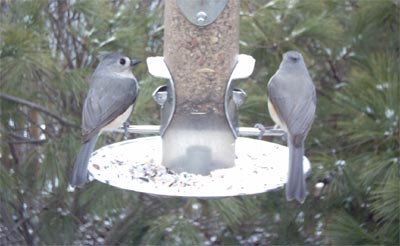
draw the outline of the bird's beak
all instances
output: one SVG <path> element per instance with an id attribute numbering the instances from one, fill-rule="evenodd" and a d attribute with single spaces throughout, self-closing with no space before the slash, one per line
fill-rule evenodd
<path id="1" fill-rule="evenodd" d="M 142 62 L 140 60 L 132 59 L 131 60 L 130 66 L 132 66 L 132 67 Z"/>

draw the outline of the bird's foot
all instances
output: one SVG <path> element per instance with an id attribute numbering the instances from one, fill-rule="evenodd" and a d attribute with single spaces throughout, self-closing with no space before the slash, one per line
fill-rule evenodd
<path id="1" fill-rule="evenodd" d="M 123 139 L 126 140 L 128 139 L 129 134 L 128 129 L 130 125 L 128 122 L 124 122 L 123 124 L 124 134 Z"/>
<path id="2" fill-rule="evenodd" d="M 258 139 L 262 139 L 263 136 L 266 131 L 266 127 L 260 123 L 257 123 L 253 126 L 256 128 L 260 130 L 260 135 L 259 133 Z"/>

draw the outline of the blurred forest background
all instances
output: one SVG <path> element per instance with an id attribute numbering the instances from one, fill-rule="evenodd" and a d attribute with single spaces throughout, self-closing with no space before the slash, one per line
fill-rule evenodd
<path id="1" fill-rule="evenodd" d="M 306 154 L 312 162 L 313 172 L 306 181 L 310 194 L 304 204 L 286 201 L 282 189 L 258 195 L 214 200 L 163 198 L 117 189 L 98 182 L 92 182 L 74 192 L 67 192 L 67 179 L 80 145 L 81 110 L 88 86 L 87 82 L 97 63 L 96 56 L 99 51 L 118 51 L 144 61 L 149 56 L 163 55 L 163 0 L 31 0 L 1 0 L 0 13 L 0 90 L 1 115 L 0 217 L 0 245 L 297 245 L 399 245 L 399 195 L 399 138 L 399 63 L 400 55 L 399 32 L 400 0 L 241 0 L 240 53 L 252 55 L 257 61 L 253 77 L 237 83 L 248 93 L 248 101 L 241 107 L 240 120 L 242 126 L 253 126 L 257 121 L 269 126 L 273 124 L 267 112 L 265 90 L 268 80 L 278 68 L 283 52 L 294 49 L 302 52 L 318 92 L 317 117 L 306 142 Z M 135 70 L 141 89 L 136 108 L 130 119 L 130 124 L 159 124 L 159 107 L 152 101 L 151 94 L 157 86 L 166 83 L 148 75 L 146 64 L 142 63 Z M 116 134 L 103 134 L 98 142 L 97 147 L 122 140 L 122 135 Z M 264 139 L 285 144 L 280 138 L 268 138 Z"/>

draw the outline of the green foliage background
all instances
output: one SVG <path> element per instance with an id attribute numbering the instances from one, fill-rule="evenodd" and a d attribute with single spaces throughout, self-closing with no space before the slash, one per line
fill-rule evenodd
<path id="1" fill-rule="evenodd" d="M 285 51 L 293 49 L 302 52 L 316 86 L 318 95 L 317 118 L 306 142 L 306 154 L 312 162 L 313 172 L 306 182 L 310 193 L 305 203 L 286 202 L 282 190 L 251 196 L 213 200 L 162 198 L 116 189 L 97 182 L 91 182 L 83 189 L 67 192 L 67 178 L 80 145 L 80 126 L 81 109 L 87 90 L 87 81 L 96 65 L 96 54 L 103 50 L 118 51 L 143 60 L 150 56 L 162 55 L 163 33 L 163 2 L 139 0 L 55 0 L 17 1 L 2 0 L 0 6 L 0 104 L 1 143 L 0 190 L 0 245 L 299 245 L 398 245 L 400 232 L 399 143 L 399 115 L 400 4 L 399 0 L 269 0 L 241 0 L 240 52 L 251 55 L 257 60 L 255 70 L 251 78 L 239 83 L 249 96 L 240 111 L 240 121 L 242 126 L 251 126 L 258 122 L 268 125 L 273 125 L 267 112 L 265 90 L 266 84 L 277 68 Z M 148 74 L 146 65 L 142 64 L 134 71 L 140 81 L 140 95 L 134 112 L 130 120 L 130 124 L 159 124 L 159 107 L 151 100 L 151 94 L 162 81 L 153 78 Z M 99 139 L 98 146 L 122 140 L 119 134 L 106 134 Z M 282 143 L 281 139 L 267 139 Z"/>

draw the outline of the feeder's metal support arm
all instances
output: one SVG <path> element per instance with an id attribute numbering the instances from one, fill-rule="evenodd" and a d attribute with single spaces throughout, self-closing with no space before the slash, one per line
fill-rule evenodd
<path id="1" fill-rule="evenodd" d="M 132 134 L 159 134 L 160 129 L 160 125 L 130 125 L 128 128 L 128 132 Z M 261 135 L 261 133 L 260 129 L 252 127 L 239 127 L 238 130 L 238 134 L 239 136 L 248 137 L 252 137 L 250 136 L 256 137 Z M 263 132 L 262 136 L 282 136 L 286 133 L 282 130 L 280 129 L 276 129 L 270 128 L 272 129 L 267 129 Z M 114 132 L 123 133 L 125 132 L 124 128 L 119 128 L 121 129 L 114 130 Z"/>
<path id="2" fill-rule="evenodd" d="M 261 135 L 261 132 L 259 128 L 249 127 L 239 127 L 238 130 L 238 135 L 240 136 L 247 137 L 253 136 L 253 137 Z M 276 129 L 270 128 L 272 129 L 267 129 L 262 133 L 262 136 L 282 136 L 286 133 L 282 130 L 280 129 Z"/>

